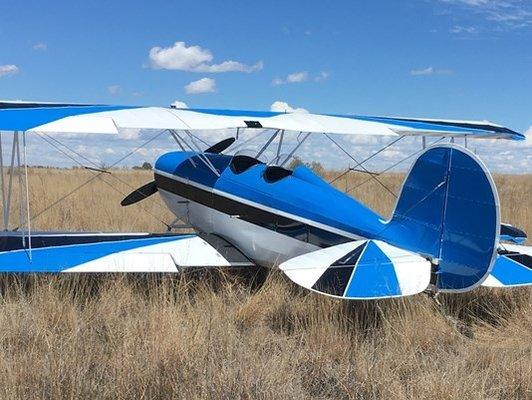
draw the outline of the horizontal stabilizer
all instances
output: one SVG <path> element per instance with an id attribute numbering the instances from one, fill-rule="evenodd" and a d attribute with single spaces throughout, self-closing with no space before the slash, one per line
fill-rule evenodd
<path id="1" fill-rule="evenodd" d="M 176 273 L 180 268 L 193 267 L 224 267 L 253 265 L 236 249 L 220 238 L 213 244 L 196 235 L 125 233 L 110 234 L 100 233 L 37 233 L 31 235 L 31 247 L 28 237 L 18 232 L 2 232 L 0 236 L 0 272 L 15 273 L 48 273 L 71 272 L 93 273 L 114 272 L 136 272 L 140 273 L 153 272 Z"/>
<path id="2" fill-rule="evenodd" d="M 509 224 L 501 223 L 500 232 L 500 241 L 512 242 L 517 244 L 521 244 L 525 242 L 527 238 L 527 235 L 524 231 Z"/>
<path id="3" fill-rule="evenodd" d="M 482 286 L 493 287 L 510 287 L 532 285 L 532 247 L 505 244 L 499 251 L 493 268 L 487 279 L 483 282 Z"/>
<path id="4" fill-rule="evenodd" d="M 373 299 L 395 297 L 411 295 L 424 291 L 430 283 L 431 273 L 431 266 L 430 262 L 416 254 L 398 248 L 381 241 L 373 240 L 365 241 L 364 240 L 342 244 L 302 255 L 289 260 L 280 265 L 280 269 L 295 283 L 313 291 L 335 297 L 349 299 Z"/>

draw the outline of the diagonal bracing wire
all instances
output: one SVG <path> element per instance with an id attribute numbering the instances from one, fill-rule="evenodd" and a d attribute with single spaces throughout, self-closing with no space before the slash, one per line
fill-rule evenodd
<path id="1" fill-rule="evenodd" d="M 329 182 L 329 184 L 331 184 L 335 182 L 339 179 L 341 178 L 351 171 L 364 164 L 376 156 L 392 146 L 404 138 L 405 136 L 403 135 L 396 139 L 372 154 L 368 157 L 353 167 L 348 169 L 339 175 Z"/>
<path id="2" fill-rule="evenodd" d="M 91 182 L 103 175 L 107 171 L 103 171 L 93 175 L 92 177 L 87 180 L 83 182 L 75 188 L 60 198 L 32 216 L 31 218 L 36 219 L 49 210 Z M 122 157 L 107 168 L 108 169 L 112 168 L 144 147 L 148 144 L 155 140 L 164 133 L 167 131 L 163 130 L 146 141 Z M 169 226 L 164 222 L 158 218 L 152 215 L 155 218 L 166 226 Z M 39 137 L 44 138 L 44 137 L 39 135 Z M 57 146 L 54 147 L 59 150 Z M 68 157 L 72 159 L 71 155 Z M 75 159 L 74 161 L 78 163 Z M 147 210 L 144 211 L 148 212 Z"/>
<path id="3" fill-rule="evenodd" d="M 385 169 L 373 175 L 375 175 L 379 176 L 393 169 L 402 163 L 427 149 L 421 148 L 423 149 L 418 150 L 397 162 L 393 164 Z M 360 187 L 365 184 L 371 180 L 371 178 L 368 178 L 360 183 L 347 189 L 346 192 L 347 193 Z M 445 139 L 442 137 L 430 144 L 432 145 L 436 144 L 441 141 Z"/>
<path id="4" fill-rule="evenodd" d="M 66 156 L 79 165 L 88 170 L 104 173 L 108 174 L 118 181 L 132 189 L 136 189 L 137 188 L 126 181 L 113 174 L 109 170 L 109 168 L 93 168 L 85 166 L 73 157 L 59 148 L 59 145 L 62 146 L 84 160 L 96 167 L 98 167 L 97 163 L 81 154 L 60 141 L 45 133 L 40 133 L 37 135 L 46 141 L 60 152 Z M 43 136 L 54 142 L 58 145 L 57 147 L 52 143 L 44 138 Z M 158 205 L 160 209 L 164 210 L 162 206 Z"/>
<path id="5" fill-rule="evenodd" d="M 355 162 L 359 166 L 366 172 L 370 174 L 371 179 L 373 179 L 395 198 L 397 198 L 397 195 L 374 175 L 369 172 L 363 165 L 348 152 L 329 135 L 326 133 L 323 134 L 328 138 L 345 154 Z"/>
<path id="6" fill-rule="evenodd" d="M 122 183 L 131 188 L 134 188 L 128 182 L 119 178 L 115 175 L 105 169 L 92 168 L 85 166 L 80 162 L 52 142 L 47 140 L 44 136 L 39 136 L 48 143 L 74 162 L 88 170 L 97 172 L 96 177 L 109 186 L 114 190 L 124 196 L 127 194 L 123 192 L 103 179 L 102 175 L 107 174 Z M 70 148 L 66 145 L 55 139 L 54 141 L 96 166 L 96 163 L 94 162 Z M 168 227 L 168 225 L 158 217 L 149 211 L 145 208 L 139 205 L 142 210 L 155 219 Z M 165 211 L 167 210 L 160 205 L 161 204 L 155 203 L 161 210 Z M 46 136 L 51 139 L 54 139 L 48 135 L 44 134 Z"/>

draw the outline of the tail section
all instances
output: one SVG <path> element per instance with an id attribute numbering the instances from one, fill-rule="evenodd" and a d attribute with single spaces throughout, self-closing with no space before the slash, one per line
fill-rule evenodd
<path id="1" fill-rule="evenodd" d="M 431 258 L 436 266 L 436 289 L 446 292 L 461 292 L 473 289 L 482 283 L 487 277 L 492 269 L 499 240 L 500 216 L 498 195 L 492 177 L 480 159 L 467 149 L 453 144 L 430 147 L 415 162 L 405 181 L 393 215 L 382 235 L 384 240 L 397 246 Z"/>
<path id="2" fill-rule="evenodd" d="M 483 284 L 487 286 L 510 286 L 530 284 L 530 254 L 517 253 L 497 254 L 500 236 L 500 220 L 499 199 L 492 177 L 480 159 L 468 150 L 453 144 L 430 147 L 415 162 L 405 181 L 393 215 L 380 232 L 371 240 L 346 243 L 303 255 L 286 261 L 280 267 L 290 279 L 302 286 L 320 293 L 347 299 L 372 299 L 410 295 L 421 292 L 430 287 L 443 292 L 464 292 Z"/>

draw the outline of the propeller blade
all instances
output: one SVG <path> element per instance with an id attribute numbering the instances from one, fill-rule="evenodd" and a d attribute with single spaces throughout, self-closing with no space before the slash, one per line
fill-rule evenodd
<path id="1" fill-rule="evenodd" d="M 153 181 L 146 184 L 132 192 L 121 201 L 121 206 L 127 206 L 133 204 L 146 198 L 152 195 L 158 191 L 155 181 Z"/>
<path id="2" fill-rule="evenodd" d="M 236 139 L 233 137 L 222 140 L 205 150 L 206 153 L 210 153 L 217 154 L 221 153 L 234 143 Z"/>

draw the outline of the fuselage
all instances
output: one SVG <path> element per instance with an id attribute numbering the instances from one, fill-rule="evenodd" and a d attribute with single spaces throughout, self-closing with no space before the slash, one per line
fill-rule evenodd
<path id="1" fill-rule="evenodd" d="M 337 190 L 304 166 L 299 166 L 292 171 L 279 167 L 266 165 L 250 157 L 203 153 L 173 152 L 160 156 L 155 165 L 155 180 L 159 193 L 170 210 L 178 217 L 199 231 L 219 235 L 238 248 L 247 256 L 260 265 L 273 266 L 288 259 L 310 251 L 355 240 L 378 238 L 387 223 L 376 213 L 351 197 Z"/>

